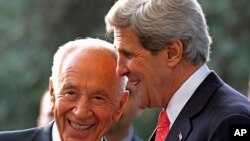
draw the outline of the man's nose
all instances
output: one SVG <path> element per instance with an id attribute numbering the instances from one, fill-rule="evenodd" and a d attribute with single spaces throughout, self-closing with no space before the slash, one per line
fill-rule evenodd
<path id="1" fill-rule="evenodd" d="M 91 110 L 90 103 L 86 97 L 85 99 L 82 95 L 81 99 L 79 99 L 75 105 L 74 109 L 73 110 L 74 115 L 79 118 L 85 118 L 91 116 L 92 112 Z"/>
<path id="2" fill-rule="evenodd" d="M 117 65 L 116 70 L 117 75 L 122 76 L 124 76 L 128 74 L 129 72 L 129 70 L 127 66 L 127 62 L 126 59 L 123 58 L 119 56 L 117 61 Z"/>

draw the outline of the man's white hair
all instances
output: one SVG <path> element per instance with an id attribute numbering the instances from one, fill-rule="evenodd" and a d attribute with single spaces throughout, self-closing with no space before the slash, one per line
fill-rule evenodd
<path id="1" fill-rule="evenodd" d="M 113 55 L 114 60 L 117 61 L 117 56 L 116 51 L 112 44 L 102 40 L 98 39 L 91 38 L 88 38 L 84 39 L 79 39 L 72 41 L 70 41 L 63 45 L 59 47 L 55 54 L 54 55 L 52 69 L 52 74 L 50 78 L 53 82 L 54 88 L 56 93 L 58 93 L 59 89 L 58 91 L 59 86 L 58 84 L 60 73 L 61 75 L 61 71 L 64 62 L 69 55 L 85 47 L 94 47 L 92 48 L 103 50 L 108 52 Z M 125 86 L 127 82 L 127 78 L 123 77 L 122 78 L 122 92 L 125 91 Z"/>

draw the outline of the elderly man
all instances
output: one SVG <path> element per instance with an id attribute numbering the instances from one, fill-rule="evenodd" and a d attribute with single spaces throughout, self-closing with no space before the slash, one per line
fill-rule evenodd
<path id="1" fill-rule="evenodd" d="M 149 108 L 158 107 L 163 109 L 159 117 L 157 128 L 150 140 L 163 141 L 163 140 L 172 141 L 180 140 L 191 141 L 228 141 L 233 134 L 229 131 L 233 129 L 233 125 L 250 124 L 250 103 L 244 96 L 223 82 L 215 72 L 210 70 L 206 64 L 209 58 L 211 40 L 209 34 L 204 14 L 197 0 L 118 0 L 107 14 L 105 19 L 107 32 L 114 33 L 114 44 L 119 53 L 118 58 L 118 63 L 116 71 L 120 76 L 127 76 L 134 90 L 138 105 L 142 108 Z"/>
<path id="2" fill-rule="evenodd" d="M 40 128 L 36 128 L 25 130 L 0 133 L 0 140 L 3 141 L 101 141 L 105 140 L 103 136 L 109 129 L 113 123 L 118 121 L 122 113 L 123 107 L 128 98 L 128 92 L 125 90 L 126 78 L 117 76 L 115 72 L 116 64 L 116 55 L 114 50 L 112 44 L 96 39 L 92 39 L 83 39 L 69 42 L 58 49 L 54 57 L 54 60 L 52 68 L 52 75 L 49 82 L 49 88 L 52 105 L 52 109 L 54 113 L 55 121 L 47 125 Z"/>

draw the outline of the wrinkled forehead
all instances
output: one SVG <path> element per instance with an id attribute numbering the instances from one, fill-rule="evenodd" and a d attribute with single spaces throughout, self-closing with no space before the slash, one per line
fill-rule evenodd
<path id="1" fill-rule="evenodd" d="M 123 78 L 119 76 L 117 76 L 115 71 L 116 69 L 116 59 L 113 55 L 112 52 L 110 52 L 106 50 L 94 48 L 90 48 L 92 49 L 88 49 L 78 50 L 74 52 L 73 52 L 65 58 L 64 62 L 63 62 L 59 76 L 59 81 L 66 77 L 67 79 L 68 77 L 75 78 L 81 78 L 81 83 L 85 83 L 85 81 L 87 81 L 93 83 L 98 83 L 111 88 L 114 86 L 114 89 L 123 89 L 124 85 L 123 82 Z"/>
<path id="2" fill-rule="evenodd" d="M 67 56 L 64 61 L 62 65 L 62 71 L 65 70 L 66 70 L 70 67 L 76 67 L 79 69 L 84 69 L 81 71 L 88 71 L 99 72 L 99 73 L 95 75 L 101 74 L 102 75 L 106 74 L 111 74 L 115 73 L 116 63 L 116 59 L 114 56 L 113 52 L 111 52 L 107 50 L 106 49 L 93 47 L 94 48 L 81 48 L 77 50 L 76 50 Z"/>

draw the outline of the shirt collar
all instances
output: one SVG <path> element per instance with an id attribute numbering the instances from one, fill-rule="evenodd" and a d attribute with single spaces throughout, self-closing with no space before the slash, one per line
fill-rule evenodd
<path id="1" fill-rule="evenodd" d="M 52 141 L 61 141 L 61 140 L 58 129 L 55 121 L 52 128 Z"/>
<path id="2" fill-rule="evenodd" d="M 182 109 L 189 99 L 193 94 L 198 87 L 202 82 L 208 75 L 211 72 L 207 66 L 207 65 L 204 64 L 186 80 L 183 84 L 176 92 L 170 100 L 166 110 L 170 121 L 170 129 Z"/>

